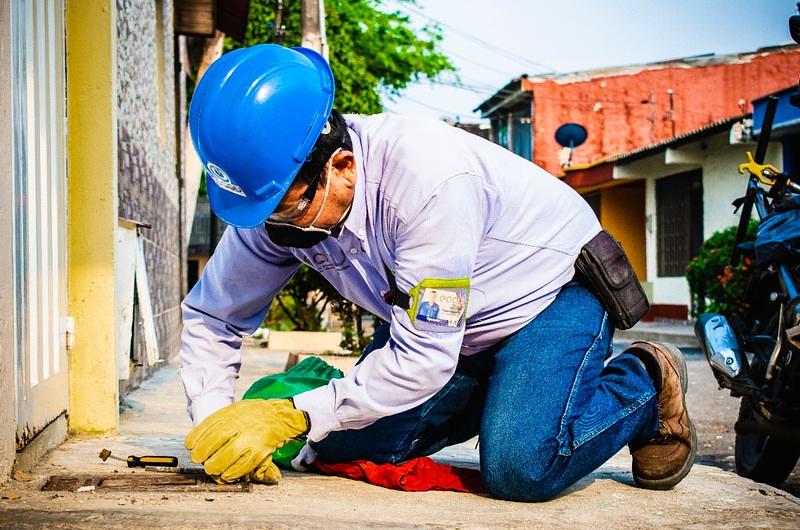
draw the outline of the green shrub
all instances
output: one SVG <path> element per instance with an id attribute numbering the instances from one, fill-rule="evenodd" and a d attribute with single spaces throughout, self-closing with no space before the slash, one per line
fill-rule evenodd
<path id="1" fill-rule="evenodd" d="M 703 243 L 697 256 L 688 263 L 686 275 L 691 292 L 692 306 L 692 314 L 695 318 L 706 312 L 717 312 L 727 316 L 738 314 L 746 309 L 745 291 L 751 274 L 753 263 L 749 258 L 743 258 L 737 266 L 732 265 L 732 255 L 737 227 L 733 226 L 715 233 Z M 747 240 L 754 240 L 758 223 L 752 220 L 748 227 Z"/>

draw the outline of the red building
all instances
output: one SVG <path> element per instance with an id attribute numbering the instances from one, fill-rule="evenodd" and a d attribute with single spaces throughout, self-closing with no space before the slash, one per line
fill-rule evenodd
<path id="1" fill-rule="evenodd" d="M 797 82 L 800 65 L 800 48 L 792 45 L 766 48 L 753 52 L 727 55 L 706 55 L 648 64 L 616 67 L 581 72 L 516 78 L 476 108 L 492 122 L 491 139 L 557 175 L 563 170 L 558 154 L 561 148 L 555 141 L 554 134 L 559 125 L 576 121 L 588 130 L 588 138 L 585 144 L 575 149 L 571 165 L 589 164 L 608 157 L 662 141 L 748 111 L 753 100 Z"/>

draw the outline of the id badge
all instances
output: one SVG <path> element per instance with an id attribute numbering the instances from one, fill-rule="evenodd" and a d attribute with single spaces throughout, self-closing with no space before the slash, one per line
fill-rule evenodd
<path id="1" fill-rule="evenodd" d="M 408 312 L 413 324 L 417 329 L 429 331 L 442 332 L 455 331 L 461 329 L 465 323 L 470 283 L 468 278 L 461 279 L 425 279 L 409 291 L 414 303 Z"/>

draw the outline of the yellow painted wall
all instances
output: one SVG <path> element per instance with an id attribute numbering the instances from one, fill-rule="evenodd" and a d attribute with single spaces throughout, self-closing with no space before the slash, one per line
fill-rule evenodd
<path id="1" fill-rule="evenodd" d="M 639 280 L 643 282 L 647 280 L 646 270 L 645 215 L 645 188 L 643 184 L 639 186 L 620 186 L 601 190 L 601 225 L 622 244 Z"/>
<path id="2" fill-rule="evenodd" d="M 71 431 L 97 433 L 112 431 L 118 426 L 118 396 L 115 357 L 115 322 L 114 233 L 117 223 L 116 0 L 67 0 L 65 11 L 67 66 L 67 117 L 68 225 L 68 300 L 70 314 L 75 317 L 75 346 L 70 352 L 70 404 L 69 427 Z"/>

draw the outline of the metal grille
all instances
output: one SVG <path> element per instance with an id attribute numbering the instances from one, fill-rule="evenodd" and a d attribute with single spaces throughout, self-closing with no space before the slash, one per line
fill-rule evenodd
<path id="1" fill-rule="evenodd" d="M 690 259 L 695 256 L 702 242 L 702 170 L 697 170 L 659 179 L 656 183 L 656 214 L 658 249 L 657 259 L 658 277 L 683 276 Z"/>

